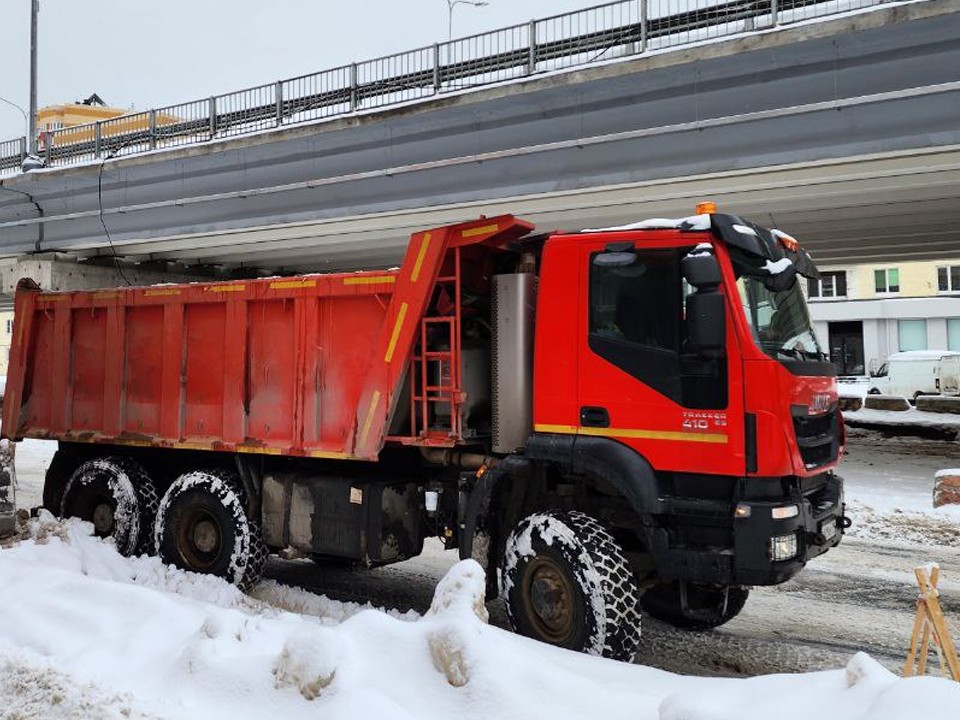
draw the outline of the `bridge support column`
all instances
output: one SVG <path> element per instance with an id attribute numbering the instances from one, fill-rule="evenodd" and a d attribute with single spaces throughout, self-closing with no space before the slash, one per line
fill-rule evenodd
<path id="1" fill-rule="evenodd" d="M 20 279 L 28 277 L 34 280 L 43 290 L 58 291 L 83 290 L 164 283 L 190 282 L 200 280 L 198 276 L 164 272 L 159 270 L 143 269 L 135 265 L 125 265 L 120 268 L 114 265 L 101 265 L 90 263 L 79 263 L 75 259 L 54 253 L 18 258 L 15 262 L 0 269 L 0 294 L 12 295 Z"/>

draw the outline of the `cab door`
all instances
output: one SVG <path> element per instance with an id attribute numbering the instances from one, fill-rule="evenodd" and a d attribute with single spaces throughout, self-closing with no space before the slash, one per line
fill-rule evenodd
<path id="1" fill-rule="evenodd" d="M 579 434 L 608 437 L 634 448 L 658 470 L 732 475 L 745 473 L 744 420 L 742 365 L 736 342 L 728 299 L 726 310 L 726 347 L 708 357 L 689 351 L 684 300 L 692 291 L 682 279 L 680 261 L 703 237 L 694 242 L 674 237 L 657 242 L 646 233 L 642 243 L 634 243 L 632 262 L 621 264 L 608 262 L 602 257 L 611 239 L 599 235 L 596 241 L 581 246 L 580 264 L 583 276 L 578 323 L 581 340 L 578 374 Z"/>

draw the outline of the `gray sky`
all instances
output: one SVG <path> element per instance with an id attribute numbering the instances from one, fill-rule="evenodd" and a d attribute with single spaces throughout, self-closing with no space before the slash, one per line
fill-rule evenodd
<path id="1" fill-rule="evenodd" d="M 142 110 L 221 93 L 426 45 L 447 39 L 448 0 L 161 0 L 40 0 L 38 96 L 40 106 L 77 101 L 96 92 L 111 105 Z M 29 103 L 29 0 L 0 0 L 0 34 L 4 39 L 0 67 L 0 96 L 27 108 Z M 456 6 L 453 15 L 453 36 L 466 35 L 599 4 L 588 0 L 490 0 L 487 7 Z M 24 117 L 15 109 L 0 102 L 0 141 L 24 135 Z"/>

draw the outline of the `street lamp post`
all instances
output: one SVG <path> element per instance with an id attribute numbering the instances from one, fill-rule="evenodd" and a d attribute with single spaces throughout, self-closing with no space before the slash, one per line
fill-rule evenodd
<path id="1" fill-rule="evenodd" d="M 482 0 L 447 0 L 448 8 L 448 41 L 452 40 L 452 21 L 454 8 L 458 5 L 466 5 L 476 7 L 481 7 L 489 5 L 489 2 Z"/>
<path id="2" fill-rule="evenodd" d="M 37 31 L 39 7 L 39 0 L 31 0 L 31 10 L 30 85 L 30 108 L 28 124 L 28 143 L 30 155 L 35 155 L 37 151 L 37 49 Z"/>
<path id="3" fill-rule="evenodd" d="M 30 130 L 30 126 L 27 113 L 21 106 L 3 97 L 0 97 L 0 102 L 4 103 L 16 109 L 20 112 L 24 119 L 25 125 L 25 132 L 29 135 Z"/>

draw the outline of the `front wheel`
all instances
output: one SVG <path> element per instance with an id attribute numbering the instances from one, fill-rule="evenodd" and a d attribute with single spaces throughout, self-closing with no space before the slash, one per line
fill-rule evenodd
<path id="1" fill-rule="evenodd" d="M 579 512 L 551 511 L 532 515 L 521 521 L 508 538 L 505 550 L 502 594 L 505 598 L 510 622 L 516 632 L 560 647 L 625 661 L 633 661 L 640 641 L 640 618 L 637 584 L 629 563 L 612 535 L 593 518 Z"/>
<path id="2" fill-rule="evenodd" d="M 670 581 L 652 587 L 643 594 L 640 601 L 642 607 L 650 616 L 681 629 L 692 630 L 705 630 L 715 628 L 731 620 L 741 612 L 749 596 L 749 588 L 737 586 L 716 586 L 686 582 L 684 587 L 680 581 Z"/>
<path id="3" fill-rule="evenodd" d="M 218 470 L 188 472 L 178 478 L 170 487 L 161 500 L 154 529 L 154 537 L 158 553 L 164 561 L 186 570 L 220 576 L 244 589 L 254 585 L 260 577 L 267 554 L 258 523 L 247 516 L 238 478 L 230 472 Z"/>

